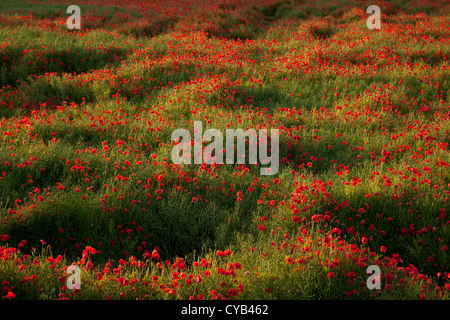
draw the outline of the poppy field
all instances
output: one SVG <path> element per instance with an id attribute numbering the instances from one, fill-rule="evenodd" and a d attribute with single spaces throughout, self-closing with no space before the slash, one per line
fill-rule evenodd
<path id="1" fill-rule="evenodd" d="M 372 300 L 446 300 L 450 299 L 450 71 L 450 1 L 437 0 L 348 0 L 338 1 L 272 0 L 76 0 L 0 0 L 0 300 Z M 262 163 L 174 163 L 172 132 L 183 127 L 194 134 L 194 122 L 201 122 L 204 129 L 278 130 L 279 168 L 273 175 L 261 175 Z M 68 29 L 66 7 L 76 4 L 81 10 L 81 29 Z M 368 6 L 380 7 L 381 28 L 368 28 Z M 374 280 L 380 287 L 369 287 L 370 266 L 377 266 L 381 272 Z M 77 279 L 67 268 L 78 267 Z M 248 149 L 259 147 L 249 142 Z"/>

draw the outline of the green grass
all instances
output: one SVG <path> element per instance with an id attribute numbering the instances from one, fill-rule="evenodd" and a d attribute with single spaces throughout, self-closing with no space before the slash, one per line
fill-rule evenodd
<path id="1" fill-rule="evenodd" d="M 12 282 L 18 299 L 106 299 L 138 298 L 163 299 L 213 298 L 212 289 L 229 298 L 248 299 L 449 299 L 445 278 L 450 262 L 445 246 L 450 238 L 447 207 L 450 178 L 448 171 L 449 46 L 446 42 L 448 15 L 434 11 L 435 4 L 424 4 L 422 8 L 397 1 L 383 3 L 383 30 L 367 30 L 365 22 L 367 3 L 331 2 L 269 1 L 263 5 L 216 3 L 208 13 L 198 4 L 189 10 L 189 20 L 180 13 L 167 15 L 121 6 L 81 5 L 84 22 L 82 31 L 70 32 L 57 22 L 65 19 L 66 2 L 50 5 L 2 1 L 0 81 L 0 221 L 1 248 L 0 281 Z M 276 176 L 261 176 L 260 165 L 174 165 L 171 161 L 171 133 L 179 127 L 193 131 L 193 121 L 203 121 L 203 129 L 280 129 L 280 168 Z M 63 288 L 65 268 L 74 262 L 82 266 L 82 286 L 92 290 L 69 291 Z M 378 263 L 383 269 L 383 290 L 374 293 L 365 287 L 366 267 Z M 219 274 L 219 267 L 229 272 L 236 261 L 242 265 L 232 275 Z M 157 248 L 161 265 L 145 256 Z M 87 258 L 81 255 L 87 245 L 99 252 Z M 210 267 L 195 267 L 194 262 L 210 258 Z M 179 258 L 183 258 L 187 268 L 170 267 Z M 219 257 L 216 251 L 232 250 L 231 256 Z M 394 274 L 392 287 L 387 286 L 386 273 Z M 18 248 L 11 256 L 3 250 L 8 247 Z M 31 13 L 35 24 L 21 18 Z M 146 266 L 130 265 L 134 258 Z M 202 276 L 202 282 L 193 282 L 197 275 Z M 128 262 L 119 269 L 121 258 Z M 125 279 L 133 285 L 118 284 Z M 63 259 L 54 264 L 51 257 Z M 428 16 L 412 16 L 419 12 Z"/>

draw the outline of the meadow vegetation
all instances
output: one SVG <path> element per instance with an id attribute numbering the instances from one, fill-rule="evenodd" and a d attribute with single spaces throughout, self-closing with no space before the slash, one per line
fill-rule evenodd
<path id="1" fill-rule="evenodd" d="M 450 221 L 449 212 L 450 176 L 449 138 L 450 122 L 450 5 L 444 1 L 374 1 L 230 0 L 106 1 L 24 0 L 0 2 L 0 277 L 1 299 L 250 299 L 450 299 Z M 203 121 L 203 129 L 280 129 L 280 169 L 275 176 L 261 176 L 259 165 L 175 165 L 171 160 L 171 133 L 179 127 L 192 131 L 194 121 Z M 67 7 L 74 3 L 82 9 L 81 31 L 66 29 Z M 366 28 L 366 8 L 375 3 L 381 8 L 381 30 Z M 74 263 L 81 268 L 81 289 L 68 290 L 66 269 Z M 366 269 L 377 264 L 382 270 L 380 290 L 368 290 Z"/>

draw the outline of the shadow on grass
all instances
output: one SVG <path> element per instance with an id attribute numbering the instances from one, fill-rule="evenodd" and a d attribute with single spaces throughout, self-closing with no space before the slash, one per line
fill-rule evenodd
<path id="1" fill-rule="evenodd" d="M 2 50 L 2 72 L 0 76 L 0 82 L 4 85 L 16 86 L 24 81 L 28 81 L 31 75 L 39 76 L 48 73 L 56 73 L 60 74 L 69 73 L 80 73 L 103 68 L 108 65 L 112 67 L 117 66 L 131 51 L 115 48 L 108 48 L 103 50 L 95 49 L 89 50 L 86 48 L 74 48 L 70 50 L 57 49 L 38 52 L 33 51 L 29 52 L 23 48 L 14 47 Z"/>

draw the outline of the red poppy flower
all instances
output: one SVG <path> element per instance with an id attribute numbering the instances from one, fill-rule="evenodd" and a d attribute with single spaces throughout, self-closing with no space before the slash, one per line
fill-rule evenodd
<path id="1" fill-rule="evenodd" d="M 225 252 L 218 250 L 217 253 L 217 255 L 221 257 L 225 257 L 226 256 Z"/>
<path id="2" fill-rule="evenodd" d="M 15 298 L 17 296 L 11 291 L 9 291 L 7 295 L 5 297 L 10 300 Z"/>

